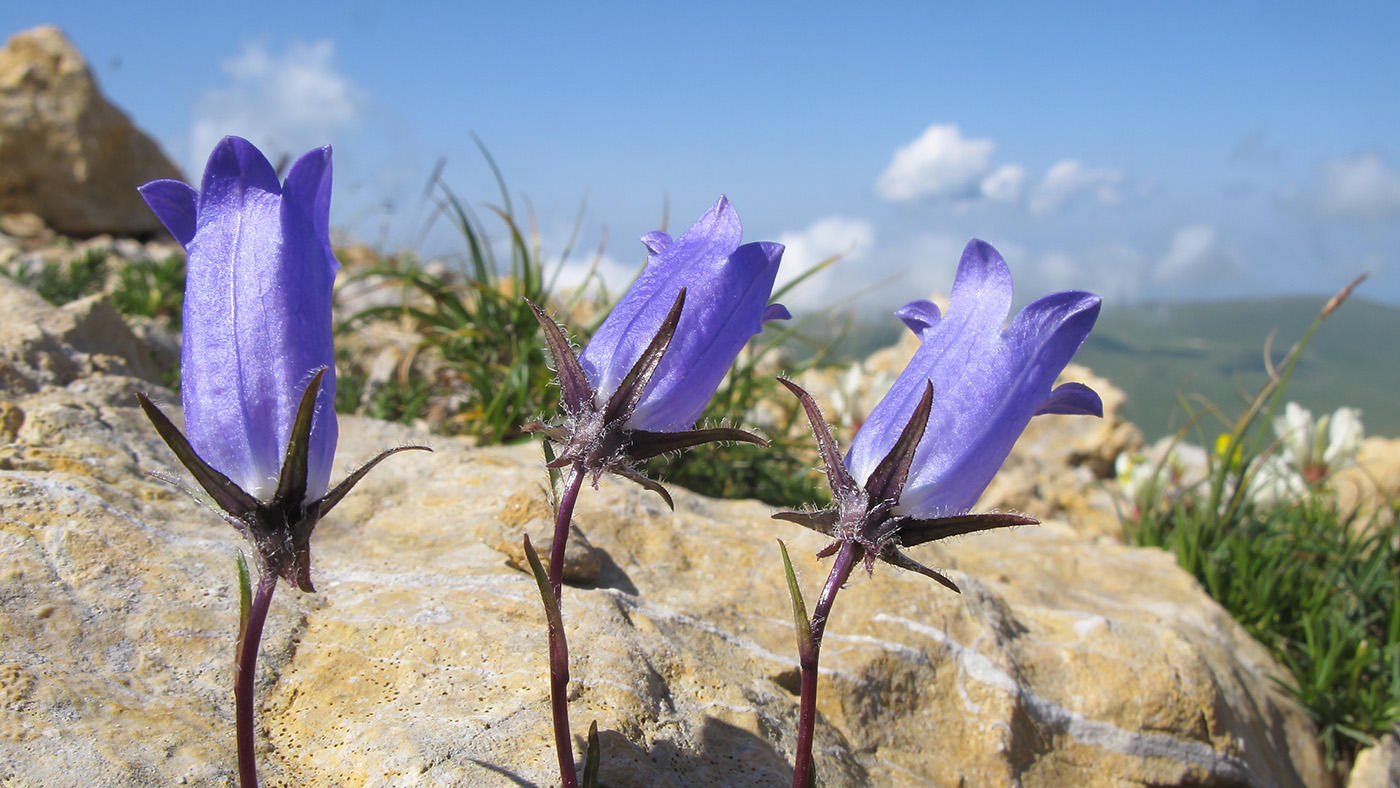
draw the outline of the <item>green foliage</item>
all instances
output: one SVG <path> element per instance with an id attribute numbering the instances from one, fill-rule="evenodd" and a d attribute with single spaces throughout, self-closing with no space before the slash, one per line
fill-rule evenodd
<path id="1" fill-rule="evenodd" d="M 481 149 L 497 181 L 503 206 L 487 206 L 504 228 L 508 241 L 508 260 L 499 260 L 481 219 L 440 180 L 434 182 L 442 196 L 438 208 L 455 223 L 466 244 L 465 260 L 458 275 L 432 273 L 416 265 L 372 267 L 354 278 L 379 277 L 402 292 L 402 303 L 370 308 L 355 314 L 340 327 L 343 333 L 371 320 L 394 319 L 405 321 L 421 336 L 422 362 L 411 365 L 380 410 L 402 420 L 431 401 L 446 403 L 452 410 L 438 428 L 447 433 L 472 435 L 486 443 L 507 442 L 523 436 L 519 426 L 552 408 L 557 398 L 539 326 L 525 299 L 542 305 L 550 302 L 551 288 L 538 236 L 532 231 L 528 237 L 513 209 L 505 182 L 485 148 Z M 568 247 L 560 256 L 561 263 L 569 255 Z"/>
<path id="2" fill-rule="evenodd" d="M 1282 682 L 1283 688 L 1300 701 L 1318 724 L 1329 761 L 1350 760 L 1358 748 L 1400 723 L 1400 576 L 1394 571 L 1400 558 L 1400 529 L 1375 517 L 1360 522 L 1353 513 L 1339 511 L 1334 500 L 1321 496 L 1265 512 L 1248 505 L 1225 517 L 1203 508 L 1193 510 L 1183 503 L 1124 522 L 1129 543 L 1167 548 L 1239 622 L 1286 667 L 1292 676 Z"/>
<path id="3" fill-rule="evenodd" d="M 754 498 L 776 506 L 796 507 L 805 504 L 825 506 L 829 499 L 818 470 L 816 452 L 798 401 L 778 384 L 775 375 L 758 370 L 759 361 L 782 340 L 777 338 L 758 352 L 741 354 L 702 415 L 700 424 L 737 423 L 740 428 L 747 428 L 752 415 L 764 407 L 777 411 L 762 434 L 771 444 L 766 448 L 747 443 L 713 444 L 677 455 L 654 458 L 645 463 L 649 475 L 715 498 Z"/>
<path id="4" fill-rule="evenodd" d="M 110 296 L 113 306 L 124 315 L 145 317 L 165 320 L 176 330 L 180 329 L 186 275 L 185 256 L 174 254 L 161 261 L 140 261 L 128 263 L 118 271 L 116 283 Z"/>
<path id="5" fill-rule="evenodd" d="M 1400 527 L 1395 516 L 1400 504 L 1364 518 L 1342 509 L 1324 484 L 1314 485 L 1305 494 L 1283 503 L 1264 503 L 1251 493 L 1276 448 L 1267 429 L 1303 351 L 1322 320 L 1341 302 L 1339 297 L 1328 304 L 1282 361 L 1220 440 L 1201 489 L 1163 496 L 1170 485 L 1161 465 L 1135 511 L 1124 517 L 1124 535 L 1131 544 L 1166 548 L 1291 673 L 1281 684 L 1317 721 L 1329 762 L 1350 761 L 1359 747 L 1400 724 L 1400 573 Z M 1219 412 L 1186 399 L 1190 427 Z"/>
<path id="6" fill-rule="evenodd" d="M 66 262 L 46 261 L 36 269 L 18 268 L 5 271 L 12 279 L 33 289 L 48 302 L 55 305 L 62 305 L 102 290 L 107 273 L 107 251 L 97 248 L 92 248 Z"/>

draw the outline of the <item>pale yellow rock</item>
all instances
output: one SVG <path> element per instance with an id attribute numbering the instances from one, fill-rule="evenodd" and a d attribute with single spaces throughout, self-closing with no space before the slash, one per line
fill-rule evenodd
<path id="1" fill-rule="evenodd" d="M 143 183 L 160 178 L 182 178 L 178 170 L 151 139 L 133 125 L 126 115 L 103 97 L 83 57 L 56 27 L 44 26 L 14 34 L 0 51 L 0 213 L 31 213 L 60 234 L 83 236 L 111 233 L 117 235 L 150 235 L 162 229 L 135 189 Z"/>
<path id="2" fill-rule="evenodd" d="M 1337 492 L 1339 508 L 1343 511 L 1357 511 L 1359 523 L 1368 524 L 1376 517 L 1381 525 L 1392 522 L 1396 514 L 1395 506 L 1400 500 L 1400 438 L 1371 437 L 1366 439 L 1359 452 L 1354 465 L 1337 473 L 1327 484 Z"/>
<path id="3" fill-rule="evenodd" d="M 1384 735 L 1377 744 L 1362 751 L 1357 757 L 1353 768 L 1348 777 L 1347 788 L 1393 788 L 1400 785 L 1400 744 L 1395 733 Z"/>
<path id="4" fill-rule="evenodd" d="M 1312 727 L 1295 707 L 1275 696 L 1268 678 L 1278 667 L 1161 552 L 1086 544 L 1065 526 L 983 535 L 918 553 L 964 586 L 962 597 L 882 565 L 873 578 L 855 577 L 837 602 L 823 657 L 818 765 L 825 785 L 1195 785 L 1324 786 Z M 262 763 L 266 777 L 308 786 L 501 785 L 551 783 L 544 626 L 534 582 L 488 545 L 512 496 L 537 488 L 542 469 L 535 448 L 477 449 L 460 440 L 441 440 L 436 453 L 395 456 L 317 529 L 313 562 L 316 596 L 280 589 L 259 670 Z M 48 785 L 61 776 L 82 775 L 91 785 L 229 785 L 233 759 L 229 685 L 234 615 L 233 528 L 138 470 L 172 466 L 136 409 L 89 403 L 81 429 L 48 420 L 23 428 L 30 441 L 43 442 L 48 465 L 0 473 L 0 538 L 7 689 L 13 696 L 0 753 L 18 784 Z M 824 572 L 811 557 L 823 540 L 795 526 L 767 520 L 767 507 L 677 493 L 675 515 L 651 495 L 606 479 L 579 504 L 592 541 L 610 557 L 593 588 L 566 588 L 564 609 L 571 642 L 575 729 L 597 719 L 605 747 L 604 777 L 612 786 L 767 785 L 786 780 L 796 713 L 794 641 L 774 538 L 789 540 L 807 595 L 814 597 Z M 345 419 L 341 456 L 351 462 L 411 437 L 402 428 Z M 46 409 L 21 399 L 27 413 Z"/>

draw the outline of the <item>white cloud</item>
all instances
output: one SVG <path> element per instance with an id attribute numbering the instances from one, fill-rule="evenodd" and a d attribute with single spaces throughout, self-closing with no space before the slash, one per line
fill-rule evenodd
<path id="1" fill-rule="evenodd" d="M 602 287 L 614 302 L 625 291 L 641 270 L 645 261 L 640 252 L 635 262 L 624 262 L 606 254 L 596 258 L 597 264 L 594 268 L 595 257 L 591 255 L 584 257 L 572 257 L 564 262 L 555 281 L 557 288 L 564 291 L 573 291 L 586 284 L 589 292 L 596 292 Z M 556 263 L 550 263 L 546 270 L 546 277 L 554 277 Z"/>
<path id="2" fill-rule="evenodd" d="M 896 150 L 891 162 L 875 183 L 876 194 L 885 199 L 898 202 L 910 201 L 927 197 L 964 197 L 976 194 L 979 181 L 989 168 L 997 145 L 989 139 L 965 139 L 955 124 L 933 124 L 928 127 L 918 139 Z"/>
<path id="3" fill-rule="evenodd" d="M 1065 159 L 1052 166 L 1042 181 L 1034 187 L 1028 199 L 1028 208 L 1033 214 L 1042 215 L 1056 211 L 1066 203 L 1083 195 L 1087 195 L 1101 204 L 1117 204 L 1121 199 L 1119 188 L 1126 178 L 1124 171 L 1107 169 L 1090 169 L 1077 160 Z"/>
<path id="4" fill-rule="evenodd" d="M 1036 297 L 1053 292 L 1067 290 L 1085 290 L 1100 295 L 1106 302 L 1118 304 L 1135 301 L 1143 291 L 1149 262 L 1140 250 L 1125 244 L 1105 244 L 1082 249 L 1072 253 L 1061 250 L 1051 250 L 1038 255 L 1031 266 L 1018 269 L 1014 261 L 1011 262 L 1019 293 Z"/>
<path id="5" fill-rule="evenodd" d="M 363 114 L 366 102 L 365 93 L 339 72 L 334 61 L 334 45 L 330 40 L 314 43 L 294 42 L 281 53 L 269 52 L 264 43 L 248 43 L 238 55 L 221 63 L 221 68 L 231 83 L 226 87 L 207 91 L 198 103 L 191 131 L 191 173 L 201 173 L 205 158 L 221 138 L 231 134 L 248 138 L 273 160 L 283 153 L 295 155 L 331 142 L 340 133 L 354 127 Z"/>
<path id="6" fill-rule="evenodd" d="M 850 290 L 843 293 L 832 292 L 839 271 L 840 282 L 860 282 L 857 287 L 875 282 L 854 277 L 853 272 L 858 265 L 864 262 L 875 245 L 876 232 L 873 224 L 862 219 L 839 216 L 830 216 L 819 219 L 801 231 L 780 234 L 777 240 L 786 246 L 775 289 L 779 289 L 819 263 L 835 255 L 842 256 L 839 261 L 804 281 L 783 297 L 782 302 L 793 310 L 807 311 L 831 304 L 833 299 L 852 294 Z"/>
<path id="7" fill-rule="evenodd" d="M 998 146 L 991 139 L 965 139 L 955 124 L 932 124 L 916 140 L 896 150 L 890 164 L 875 182 L 874 190 L 879 197 L 896 202 L 910 202 L 922 199 L 947 200 L 960 210 L 996 204 L 1023 208 L 1035 215 L 1049 214 L 1076 200 L 1086 199 L 1109 206 L 1120 202 L 1127 179 L 1125 171 L 1105 168 L 1091 169 L 1078 160 L 1064 159 L 1056 163 L 1037 181 L 1022 164 L 1006 163 L 994 167 L 993 159 Z"/>
<path id="8" fill-rule="evenodd" d="M 1219 253 L 1218 233 L 1213 226 L 1201 224 L 1182 227 L 1174 235 L 1167 251 L 1157 263 L 1153 272 L 1154 281 L 1165 284 L 1175 284 L 1209 272 L 1218 261 Z"/>
<path id="9" fill-rule="evenodd" d="M 1028 175 L 1024 167 L 1014 164 L 1007 164 L 1001 166 L 982 180 L 980 187 L 981 194 L 989 201 L 1013 204 L 1019 204 L 1024 193 Z"/>
<path id="10" fill-rule="evenodd" d="M 1318 169 L 1315 206 L 1325 215 L 1361 218 L 1386 218 L 1400 214 L 1400 171 L 1389 168 L 1376 153 L 1366 153 L 1355 156 L 1324 161 Z"/>

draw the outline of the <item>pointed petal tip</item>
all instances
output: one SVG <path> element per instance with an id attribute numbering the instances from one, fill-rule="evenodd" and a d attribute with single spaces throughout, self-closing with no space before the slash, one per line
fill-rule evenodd
<path id="1" fill-rule="evenodd" d="M 775 303 L 767 306 L 764 311 L 761 318 L 761 322 L 765 323 L 776 320 L 788 320 L 792 319 L 792 313 L 782 304 Z"/>
<path id="2" fill-rule="evenodd" d="M 938 306 L 930 300 L 920 299 L 908 303 L 896 310 L 895 315 L 913 332 L 917 335 L 921 335 L 936 324 L 941 318 L 941 312 Z"/>
<path id="3" fill-rule="evenodd" d="M 201 183 L 200 194 L 206 195 L 215 190 L 215 184 L 221 180 L 232 180 L 239 183 L 243 188 L 257 188 L 273 194 L 280 194 L 281 188 L 274 168 L 263 153 L 249 141 L 241 137 L 226 136 L 216 145 L 208 160 Z"/>
<path id="4" fill-rule="evenodd" d="M 672 239 L 670 235 L 663 231 L 658 230 L 647 233 L 641 237 L 641 241 L 647 248 L 650 254 L 654 255 L 658 255 L 665 251 L 672 243 Z"/>
<path id="5" fill-rule="evenodd" d="M 1056 387 L 1033 415 L 1055 414 L 1072 415 L 1087 415 L 1102 418 L 1104 412 L 1102 400 L 1094 390 L 1082 383 L 1070 382 Z"/>
<path id="6" fill-rule="evenodd" d="M 137 188 L 147 205 L 181 246 L 186 248 L 196 233 L 198 192 L 191 186 L 181 181 L 170 179 L 153 180 Z"/>

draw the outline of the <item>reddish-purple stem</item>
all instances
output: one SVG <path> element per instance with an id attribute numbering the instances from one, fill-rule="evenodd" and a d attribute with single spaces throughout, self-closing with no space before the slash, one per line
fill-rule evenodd
<path id="1" fill-rule="evenodd" d="M 549 580 L 556 604 L 560 609 L 560 627 L 549 627 L 551 701 L 555 743 L 563 788 L 579 788 L 569 726 L 567 690 L 569 679 L 568 648 L 565 634 L 562 628 L 562 581 L 565 552 L 573 511 L 586 472 L 580 463 L 571 468 L 563 495 L 559 503 L 554 533 L 550 549 Z"/>
<path id="2" fill-rule="evenodd" d="M 235 688 L 235 711 L 237 750 L 240 788 L 257 788 L 258 784 L 255 756 L 254 692 L 257 656 L 263 629 L 277 581 L 276 575 L 262 574 L 259 579 L 257 590 L 251 605 L 236 659 Z"/>
<path id="3" fill-rule="evenodd" d="M 864 551 L 856 542 L 846 541 L 841 546 L 814 610 L 811 621 L 812 645 L 809 653 L 800 653 L 801 685 L 800 710 L 797 749 L 794 767 L 793 788 L 807 788 L 813 777 L 813 763 L 812 756 L 816 710 L 819 653 L 826 623 L 837 593 L 847 580 Z"/>

